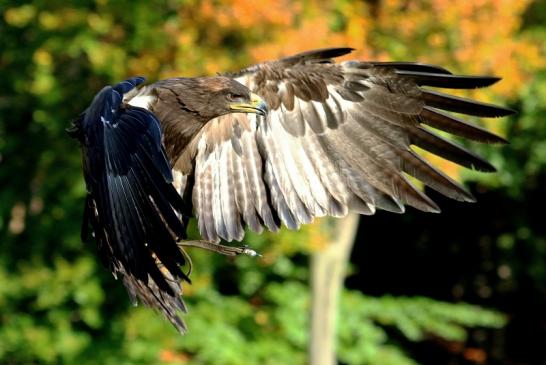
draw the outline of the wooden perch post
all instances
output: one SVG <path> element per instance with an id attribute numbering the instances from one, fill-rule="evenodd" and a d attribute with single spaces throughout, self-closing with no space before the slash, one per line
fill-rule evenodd
<path id="1" fill-rule="evenodd" d="M 359 219 L 357 214 L 350 213 L 347 217 L 335 220 L 333 232 L 326 248 L 313 254 L 311 258 L 311 319 L 309 355 L 311 365 L 336 365 L 336 327 L 339 298 L 344 281 L 346 268 L 357 231 Z"/>

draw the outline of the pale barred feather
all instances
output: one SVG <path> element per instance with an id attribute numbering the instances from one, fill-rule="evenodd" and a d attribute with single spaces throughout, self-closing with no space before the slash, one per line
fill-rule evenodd
<path id="1" fill-rule="evenodd" d="M 302 144 L 305 153 L 315 168 L 321 181 L 320 185 L 324 187 L 330 197 L 328 203 L 327 211 L 329 215 L 336 217 L 343 217 L 348 213 L 346 205 L 350 195 L 346 186 L 343 182 L 336 168 L 330 158 L 326 156 L 325 152 L 314 135 L 306 135 Z"/>
<path id="2" fill-rule="evenodd" d="M 220 182 L 221 180 L 221 168 L 220 149 L 221 145 L 215 148 L 213 152 L 209 156 L 211 161 L 213 180 L 213 196 L 212 194 L 213 202 L 213 219 L 215 226 L 216 231 L 220 237 L 227 239 L 227 231 L 226 226 L 225 219 L 228 219 L 222 213 L 222 194 Z"/>
<path id="3" fill-rule="evenodd" d="M 335 163 L 337 172 L 347 188 L 350 191 L 360 199 L 367 203 L 366 208 L 362 207 L 367 211 L 374 212 L 375 210 L 374 206 L 378 206 L 386 210 L 396 211 L 396 208 L 390 208 L 390 201 L 386 200 L 384 194 L 371 185 L 366 181 L 365 177 L 360 170 L 354 167 L 356 163 L 352 157 L 354 153 L 349 150 L 345 155 L 344 152 L 345 144 L 338 146 L 331 135 L 324 135 L 319 138 L 320 144 L 324 147 L 326 152 Z M 355 198 L 349 195 L 348 202 Z"/>
<path id="4" fill-rule="evenodd" d="M 294 108 L 291 110 L 289 110 L 281 104 L 280 108 L 280 112 L 282 112 L 283 118 L 279 120 L 282 124 L 283 129 L 292 135 L 299 137 L 305 135 L 307 127 L 300 109 L 298 108 Z M 297 98 L 293 98 L 293 100 L 298 100 Z"/>
<path id="5" fill-rule="evenodd" d="M 247 171 L 242 162 L 243 156 L 241 151 L 241 155 L 234 153 L 231 154 L 231 169 L 235 183 L 234 188 L 238 213 L 242 215 L 243 219 L 250 228 L 254 231 L 260 233 L 264 230 L 258 219 L 256 210 L 254 204 Z"/>
<path id="6" fill-rule="evenodd" d="M 304 178 L 303 182 L 307 184 L 308 192 L 308 200 L 306 203 L 312 214 L 316 217 L 322 217 L 328 214 L 329 197 L 323 184 L 313 163 L 301 144 L 302 141 L 295 141 L 292 137 L 288 137 L 291 144 L 291 152 L 293 153 L 294 159 L 300 171 L 300 173 Z M 300 186 L 301 182 L 297 182 L 295 186 Z"/>
<path id="7" fill-rule="evenodd" d="M 309 144 L 313 144 L 313 138 L 314 134 L 310 132 L 305 133 L 303 137 L 296 138 L 289 134 L 280 127 L 275 131 L 281 140 L 285 139 L 290 141 L 290 150 L 300 170 L 303 170 L 303 176 L 305 179 L 306 186 L 311 196 L 308 207 L 315 207 L 312 209 L 314 216 L 335 215 L 340 214 L 332 212 L 329 206 L 331 197 L 327 186 L 325 186 L 324 181 L 328 181 L 330 175 L 335 176 L 335 171 L 331 165 L 329 160 L 325 155 L 320 153 L 322 149 L 315 141 L 314 146 L 316 150 L 307 148 Z M 281 106 L 278 113 L 278 118 L 282 120 L 286 115 L 285 108 Z M 326 117 L 324 112 L 317 111 L 322 123 L 326 124 Z M 329 168 L 327 172 L 324 165 L 328 165 Z M 336 194 L 339 201 L 340 199 L 340 194 Z M 322 105 L 319 103 L 313 102 L 313 104 Z M 328 185 L 332 188 L 332 183 Z M 297 183 L 296 186 L 302 185 Z"/>
<path id="8" fill-rule="evenodd" d="M 203 146 L 201 145 L 205 142 L 200 142 L 197 147 L 198 151 L 196 155 L 195 169 L 194 173 L 195 177 L 195 180 L 192 193 L 192 202 L 196 217 L 198 222 L 198 226 L 199 230 L 203 236 L 207 235 L 206 230 L 207 221 L 204 217 L 205 207 L 204 208 L 205 200 L 205 185 L 203 177 L 204 165 L 205 160 L 202 151 Z"/>
<path id="9" fill-rule="evenodd" d="M 280 112 L 273 111 L 274 115 L 270 117 L 274 122 L 271 123 L 272 127 L 271 132 L 279 142 L 278 147 L 281 151 L 286 173 L 289 177 L 292 189 L 296 192 L 302 202 L 312 216 L 324 216 L 325 213 L 323 208 L 326 206 L 326 196 L 323 187 L 307 157 L 302 151 L 301 140 L 288 134 L 282 127 L 280 121 L 283 118 Z M 275 120 L 279 120 L 276 124 Z"/>
<path id="10" fill-rule="evenodd" d="M 264 128 L 263 133 L 258 133 L 258 141 L 262 143 L 263 149 L 267 155 L 269 162 L 271 179 L 274 179 L 286 203 L 295 219 L 300 223 L 310 223 L 312 218 L 307 208 L 298 195 L 294 188 L 291 180 L 290 173 L 297 174 L 294 170 L 295 166 L 287 165 L 284 159 L 284 155 L 285 151 L 282 146 L 283 141 L 275 137 L 273 123 L 268 128 Z"/>
<path id="11" fill-rule="evenodd" d="M 267 228 L 272 231 L 276 231 L 278 227 L 274 219 L 267 200 L 267 194 L 265 184 L 262 177 L 263 175 L 262 159 L 257 144 L 257 140 L 255 139 L 256 123 L 249 123 L 249 127 L 253 133 L 243 133 L 241 140 L 243 149 L 244 163 L 245 172 L 255 208 Z"/>
<path id="12" fill-rule="evenodd" d="M 293 216 L 292 210 L 289 206 L 286 200 L 284 193 L 282 192 L 278 182 L 274 175 L 273 170 L 273 163 L 271 159 L 266 160 L 265 173 L 264 177 L 269 187 L 273 206 L 279 217 L 284 225 L 290 229 L 294 230 L 299 229 L 300 225 L 299 221 Z"/>
<path id="13" fill-rule="evenodd" d="M 220 164 L 221 193 L 220 193 L 222 213 L 226 224 L 227 236 L 226 240 L 230 241 L 235 239 L 240 241 L 244 237 L 243 229 L 240 222 L 240 217 L 236 207 L 234 190 L 233 176 L 233 172 L 231 169 L 231 155 L 233 152 L 233 148 L 230 141 L 226 141 L 221 144 Z"/>
<path id="14" fill-rule="evenodd" d="M 216 224 L 214 217 L 213 202 L 213 198 L 214 194 L 213 189 L 213 170 L 216 166 L 212 166 L 213 160 L 206 152 L 206 140 L 203 136 L 198 145 L 198 152 L 196 158 L 196 179 L 195 177 L 196 183 L 199 187 L 198 191 L 194 191 L 193 196 L 194 204 L 194 208 L 196 208 L 196 214 L 198 221 L 199 230 L 205 239 L 213 241 L 217 236 L 217 232 L 215 228 Z"/>

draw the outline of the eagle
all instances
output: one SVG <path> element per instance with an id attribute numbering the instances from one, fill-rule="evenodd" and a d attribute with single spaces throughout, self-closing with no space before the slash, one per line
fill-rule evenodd
<path id="1" fill-rule="evenodd" d="M 499 77 L 454 75 L 442 67 L 412 62 L 334 61 L 336 57 L 350 53 L 353 48 L 329 48 L 309 51 L 212 77 L 171 78 L 143 86 L 144 77 L 135 77 L 102 89 L 67 131 L 81 143 L 86 191 L 81 240 L 94 239 L 100 258 L 116 278 L 121 278 L 133 303 L 140 302 L 159 311 L 183 334 L 187 329 L 180 315 L 185 312 L 181 283 L 190 281 L 191 261 L 183 247 L 196 246 L 228 255 L 257 253 L 250 248 L 222 245 L 219 240 L 242 241 L 246 227 L 256 232 L 280 230 L 281 225 L 294 230 L 322 216 L 343 217 L 350 212 L 371 216 L 378 209 L 403 214 L 406 205 L 427 212 L 440 212 L 439 206 L 412 182 L 412 177 L 447 197 L 464 202 L 476 201 L 471 193 L 414 151 L 415 146 L 462 166 L 486 172 L 496 171 L 491 164 L 466 148 L 438 134 L 436 130 L 484 143 L 506 143 L 504 139 L 451 113 L 481 117 L 501 117 L 514 113 L 511 109 L 447 94 L 433 89 L 470 89 L 486 87 L 500 81 Z M 186 228 L 191 216 L 197 219 L 201 240 L 187 241 Z"/>

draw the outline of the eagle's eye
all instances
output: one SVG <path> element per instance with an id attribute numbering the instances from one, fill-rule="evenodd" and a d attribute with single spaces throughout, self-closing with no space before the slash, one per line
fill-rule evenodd
<path id="1" fill-rule="evenodd" d="M 230 91 L 227 95 L 227 99 L 230 101 L 233 101 L 243 99 L 246 97 L 243 95 L 231 92 Z"/>

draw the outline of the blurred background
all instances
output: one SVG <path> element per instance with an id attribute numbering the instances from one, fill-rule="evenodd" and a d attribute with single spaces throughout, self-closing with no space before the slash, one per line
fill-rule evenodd
<path id="1" fill-rule="evenodd" d="M 422 214 L 410 208 L 404 216 L 382 213 L 361 219 L 340 303 L 338 357 L 340 364 L 451 364 L 546 364 L 546 223 L 543 206 L 546 201 L 546 75 L 545 67 L 546 1 L 481 0 L 469 1 L 429 0 L 338 0 L 327 2 L 268 0 L 184 0 L 8 1 L 0 0 L 0 364 L 255 364 L 307 364 L 310 257 L 325 248 L 330 238 L 330 220 L 321 220 L 299 232 L 282 231 L 279 235 L 248 235 L 246 241 L 265 255 L 261 260 L 241 256 L 234 260 L 194 250 L 190 253 L 194 259 L 193 285 L 184 288 L 190 315 L 186 317 L 190 332 L 182 337 L 153 311 L 131 307 L 121 283 L 115 281 L 96 259 L 94 244 L 81 244 L 79 236 L 84 195 L 79 145 L 63 131 L 103 86 L 134 75 L 145 75 L 149 81 L 176 76 L 189 76 L 236 70 L 252 63 L 319 47 L 350 46 L 358 49 L 348 58 L 417 61 L 441 65 L 457 73 L 499 75 L 504 79 L 491 88 L 465 94 L 516 109 L 520 113 L 508 119 L 484 121 L 486 126 L 510 140 L 509 146 L 471 146 L 499 168 L 496 174 L 478 174 L 435 159 L 450 175 L 465 181 L 478 199 L 477 205 L 456 203 L 429 192 L 444 210 L 441 215 Z"/>

